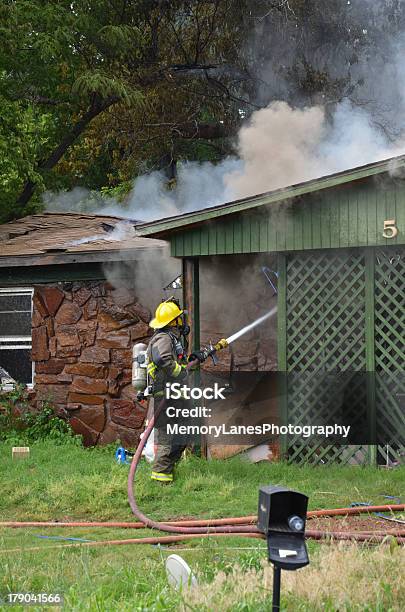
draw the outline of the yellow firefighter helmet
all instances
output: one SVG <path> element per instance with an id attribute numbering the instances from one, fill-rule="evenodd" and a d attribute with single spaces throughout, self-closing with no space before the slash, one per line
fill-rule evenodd
<path id="1" fill-rule="evenodd" d="M 165 327 L 180 316 L 183 312 L 175 302 L 169 301 L 165 301 L 160 304 L 157 308 L 155 314 L 155 318 L 150 321 L 149 326 L 154 329 L 159 329 Z"/>

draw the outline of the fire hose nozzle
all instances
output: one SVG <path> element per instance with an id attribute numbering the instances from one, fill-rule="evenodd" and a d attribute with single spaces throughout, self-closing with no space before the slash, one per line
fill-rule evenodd
<path id="1" fill-rule="evenodd" d="M 228 343 L 226 339 L 221 339 L 219 342 L 214 345 L 210 342 L 208 347 L 202 350 L 202 352 L 204 356 L 204 360 L 210 357 L 212 358 L 214 365 L 217 365 L 218 361 L 216 354 L 219 351 L 227 347 Z"/>
<path id="2" fill-rule="evenodd" d="M 216 357 L 216 353 L 221 350 L 227 347 L 228 343 L 226 339 L 222 339 L 214 345 L 210 343 L 208 355 L 212 358 L 214 365 L 218 365 L 218 358 Z"/>
<path id="3" fill-rule="evenodd" d="M 215 351 L 219 351 L 229 346 L 227 339 L 222 339 L 218 341 L 214 346 Z"/>

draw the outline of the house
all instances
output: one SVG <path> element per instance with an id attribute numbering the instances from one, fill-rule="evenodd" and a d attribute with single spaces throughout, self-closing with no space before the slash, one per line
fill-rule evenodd
<path id="1" fill-rule="evenodd" d="M 105 444 L 117 439 L 128 445 L 136 444 L 144 419 L 144 408 L 136 402 L 131 384 L 132 345 L 149 336 L 150 310 L 142 300 L 136 281 L 147 261 L 161 257 L 165 246 L 163 241 L 135 236 L 134 224 L 117 217 L 69 213 L 45 213 L 31 216 L 0 226 L 0 374 L 5 388 L 14 380 L 25 383 L 31 391 L 31 401 L 37 405 L 48 400 L 59 412 L 68 416 L 75 431 L 82 434 L 87 445 Z"/>
<path id="2" fill-rule="evenodd" d="M 0 227 L 0 366 L 4 371 L 2 378 L 12 377 L 32 387 L 35 402 L 51 401 L 59 410 L 68 413 L 73 427 L 84 436 L 86 444 L 107 443 L 119 438 L 131 446 L 137 442 L 144 418 L 144 408 L 136 402 L 131 384 L 131 346 L 148 337 L 150 311 L 171 275 L 167 272 L 165 282 L 158 276 L 168 259 L 165 247 L 169 243 L 173 260 L 181 263 L 183 300 L 191 320 L 190 349 L 196 349 L 208 341 L 226 337 L 277 305 L 277 314 L 219 355 L 222 371 L 277 371 L 282 374 L 277 400 L 279 422 L 314 422 L 325 415 L 332 423 L 339 410 L 339 374 L 345 377 L 345 399 L 354 416 L 365 407 L 367 414 L 367 437 L 376 442 L 376 428 L 385 442 L 340 446 L 308 442 L 298 437 L 282 435 L 275 446 L 264 451 L 302 463 L 391 463 L 404 457 L 405 339 L 405 156 L 382 161 L 260 195 L 147 223 L 126 222 L 116 217 L 68 213 L 35 215 Z M 152 301 L 149 294 L 153 288 L 159 290 Z"/>
<path id="3" fill-rule="evenodd" d="M 220 337 L 253 319 L 253 314 L 268 311 L 274 298 L 261 271 L 268 270 L 277 276 L 277 322 L 268 322 L 246 339 L 254 355 L 261 350 L 261 361 L 242 363 L 240 368 L 276 369 L 283 374 L 278 410 L 282 422 L 314 423 L 321 416 L 333 422 L 340 408 L 338 377 L 332 386 L 327 381 L 337 373 L 345 377 L 346 404 L 352 408 L 353 419 L 363 406 L 367 412 L 367 437 L 375 441 L 376 428 L 386 443 L 340 446 L 322 443 L 311 444 L 301 438 L 287 435 L 281 438 L 281 451 L 290 461 L 322 463 L 338 462 L 391 464 L 403 460 L 405 441 L 405 307 L 405 155 L 356 168 L 271 192 L 137 226 L 137 235 L 169 241 L 172 256 L 182 260 L 186 305 L 192 318 L 193 348 L 197 349 L 211 327 L 217 322 L 215 333 Z M 266 349 L 275 338 L 277 345 L 277 359 L 275 363 L 266 357 Z M 207 317 L 211 312 L 211 320 L 207 327 Z"/>

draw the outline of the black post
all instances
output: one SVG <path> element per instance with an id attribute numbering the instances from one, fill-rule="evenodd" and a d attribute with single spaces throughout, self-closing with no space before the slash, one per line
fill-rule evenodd
<path id="1" fill-rule="evenodd" d="M 272 608 L 272 612 L 278 612 L 280 609 L 280 599 L 281 577 L 281 568 L 274 564 L 273 569 L 273 593 Z"/>

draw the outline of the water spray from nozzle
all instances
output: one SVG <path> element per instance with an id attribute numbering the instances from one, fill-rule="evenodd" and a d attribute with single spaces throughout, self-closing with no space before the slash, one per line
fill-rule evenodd
<path id="1" fill-rule="evenodd" d="M 227 347 L 236 340 L 264 322 L 265 321 L 275 315 L 277 311 L 277 306 L 276 306 L 267 313 L 251 323 L 247 325 L 227 338 L 219 340 L 215 345 L 210 344 L 206 351 L 206 357 L 212 357 L 215 365 L 216 363 L 215 354 L 219 351 Z"/>
<path id="2" fill-rule="evenodd" d="M 258 326 L 268 319 L 275 315 L 277 311 L 277 306 L 276 306 L 267 313 L 251 323 L 247 325 L 240 330 L 236 332 L 225 340 L 228 345 Z"/>

